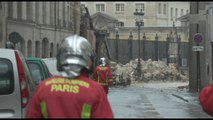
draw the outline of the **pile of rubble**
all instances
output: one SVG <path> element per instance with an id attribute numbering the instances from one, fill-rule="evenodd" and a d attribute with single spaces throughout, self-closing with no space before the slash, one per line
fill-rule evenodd
<path id="1" fill-rule="evenodd" d="M 187 74 L 185 75 L 179 72 L 175 67 L 169 66 L 164 62 L 162 61 L 153 61 L 150 59 L 146 61 L 143 61 L 141 58 L 141 63 L 142 77 L 140 78 L 137 77 L 136 72 L 136 68 L 138 63 L 138 59 L 134 59 L 136 60 L 132 60 L 128 63 L 124 65 L 120 64 L 121 63 L 117 64 L 116 63 L 111 61 L 110 64 L 111 68 L 113 72 L 114 76 L 118 76 L 122 75 L 123 79 L 127 79 L 128 76 L 131 80 L 132 81 L 141 81 L 137 79 L 140 79 L 145 82 L 154 81 L 184 81 L 182 82 L 188 81 L 188 76 Z M 117 82 L 118 78 L 118 77 L 115 77 Z"/>

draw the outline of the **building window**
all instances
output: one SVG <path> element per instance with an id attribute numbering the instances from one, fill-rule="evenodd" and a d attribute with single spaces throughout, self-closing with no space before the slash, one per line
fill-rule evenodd
<path id="1" fill-rule="evenodd" d="M 68 28 L 70 31 L 73 27 L 72 26 L 72 22 L 70 20 L 68 23 Z"/>
<path id="2" fill-rule="evenodd" d="M 176 7 L 175 12 L 175 21 L 178 17 L 178 9 Z"/>
<path id="3" fill-rule="evenodd" d="M 144 5 L 144 3 L 137 3 L 136 2 L 135 7 L 137 10 L 141 10 L 141 8 L 143 12 L 145 10 Z"/>
<path id="4" fill-rule="evenodd" d="M 144 21 L 142 21 L 141 26 L 144 26 Z M 135 26 L 138 26 L 138 24 L 139 23 L 135 22 Z"/>
<path id="5" fill-rule="evenodd" d="M 171 16 L 170 17 L 172 22 L 173 18 L 173 8 L 171 8 L 171 12 L 170 14 Z"/>
<path id="6" fill-rule="evenodd" d="M 158 6 L 158 13 L 161 14 L 161 3 L 159 3 Z"/>
<path id="7" fill-rule="evenodd" d="M 183 16 L 183 9 L 181 9 L 181 16 Z"/>
<path id="8" fill-rule="evenodd" d="M 66 10 L 65 3 L 63 3 L 63 26 L 65 29 L 66 25 Z"/>
<path id="9" fill-rule="evenodd" d="M 87 3 L 85 2 L 81 2 L 80 5 L 82 7 L 87 7 Z M 74 4 L 76 6 L 78 6 L 76 1 Z"/>
<path id="10" fill-rule="evenodd" d="M 12 18 L 13 16 L 13 2 L 8 2 L 8 17 Z"/>
<path id="11" fill-rule="evenodd" d="M 117 22 L 116 25 L 116 27 L 124 27 L 124 22 Z"/>
<path id="12" fill-rule="evenodd" d="M 182 58 L 182 66 L 185 67 L 187 66 L 187 59 L 186 58 Z"/>
<path id="13" fill-rule="evenodd" d="M 22 2 L 17 2 L 17 19 L 21 20 L 22 18 Z"/>
<path id="14" fill-rule="evenodd" d="M 60 9 L 59 9 L 61 5 L 58 3 L 57 6 L 57 12 L 56 10 L 57 14 L 56 12 L 57 16 L 57 25 L 60 29 L 61 25 L 62 27 L 61 23 L 62 19 L 61 21 L 61 14 Z"/>
<path id="15" fill-rule="evenodd" d="M 27 20 L 33 21 L 33 15 L 32 10 L 32 6 L 31 2 L 28 2 L 26 3 L 27 7 L 27 12 L 26 10 L 27 14 Z"/>
<path id="16" fill-rule="evenodd" d="M 81 14 L 85 15 L 86 13 L 86 7 L 82 6 L 81 7 Z"/>
<path id="17" fill-rule="evenodd" d="M 58 20 L 58 27 L 61 27 L 61 19 L 58 18 L 57 22 Z"/>
<path id="18" fill-rule="evenodd" d="M 105 4 L 96 4 L 96 12 L 104 12 L 105 10 Z"/>
<path id="19" fill-rule="evenodd" d="M 81 7 L 86 7 L 86 5 L 85 4 L 81 4 Z"/>
<path id="20" fill-rule="evenodd" d="M 50 4 L 50 25 L 54 25 L 54 18 L 55 14 L 54 3 L 52 1 Z"/>
<path id="21" fill-rule="evenodd" d="M 46 10 L 46 2 L 43 2 L 43 24 L 46 24 L 46 19 L 47 15 Z"/>
<path id="22" fill-rule="evenodd" d="M 163 14 L 166 15 L 166 10 L 167 12 L 166 8 L 166 4 L 164 4 L 163 7 Z"/>
<path id="23" fill-rule="evenodd" d="M 63 26 L 65 29 L 66 25 L 66 20 L 63 20 Z"/>
<path id="24" fill-rule="evenodd" d="M 190 13 L 189 12 L 189 10 L 186 10 L 186 14 Z"/>
<path id="25" fill-rule="evenodd" d="M 67 22 L 70 23 L 70 6 L 67 6 Z M 69 25 L 68 26 L 69 28 Z"/>
<path id="26" fill-rule="evenodd" d="M 37 22 L 39 22 L 39 2 L 36 2 L 36 9 L 35 7 L 36 11 L 36 17 L 35 17 Z"/>
<path id="27" fill-rule="evenodd" d="M 115 4 L 116 10 L 116 12 L 124 12 L 124 3 L 120 3 L 118 4 L 119 3 Z"/>

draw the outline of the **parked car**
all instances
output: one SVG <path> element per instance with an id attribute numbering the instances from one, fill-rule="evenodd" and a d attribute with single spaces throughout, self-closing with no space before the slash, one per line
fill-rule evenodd
<path id="1" fill-rule="evenodd" d="M 60 73 L 57 69 L 56 65 L 57 59 L 55 58 L 43 58 L 42 60 L 44 61 L 48 68 L 50 72 L 53 76 L 57 76 L 61 74 Z"/>
<path id="2" fill-rule="evenodd" d="M 36 86 L 33 80 L 31 75 L 25 58 L 21 52 L 17 50 L 0 48 L 0 118 L 24 118 L 27 106 L 36 88 Z"/>
<path id="3" fill-rule="evenodd" d="M 41 58 L 31 57 L 27 57 L 29 58 L 26 58 L 27 63 L 30 69 L 30 71 L 34 81 L 36 82 L 36 85 L 40 85 L 38 84 L 43 80 L 48 78 L 52 76 L 52 75 L 47 67 L 47 66 Z"/>

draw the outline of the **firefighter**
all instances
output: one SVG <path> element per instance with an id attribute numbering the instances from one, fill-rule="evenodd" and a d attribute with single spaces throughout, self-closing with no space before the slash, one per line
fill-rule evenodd
<path id="1" fill-rule="evenodd" d="M 31 100 L 28 108 L 27 109 L 26 118 L 114 118 L 114 116 L 111 107 L 103 89 L 98 83 L 93 80 L 89 78 L 89 74 L 92 70 L 92 64 L 94 64 L 94 53 L 90 44 L 87 39 L 77 35 L 73 35 L 68 37 L 63 40 L 60 46 L 59 50 L 57 54 L 57 69 L 61 74 L 61 76 L 54 76 L 45 80 L 40 83 Z"/>
<path id="2" fill-rule="evenodd" d="M 207 113 L 213 117 L 213 82 L 211 85 L 203 88 L 199 94 L 199 100 L 203 110 Z"/>
<path id="3" fill-rule="evenodd" d="M 112 74 L 111 70 L 109 66 L 106 66 L 106 59 L 103 57 L 101 57 L 99 63 L 100 63 L 99 66 L 96 67 L 93 74 L 93 77 L 97 83 L 98 82 L 104 89 L 106 94 L 108 94 L 109 87 L 112 86 L 112 81 L 113 83 L 112 78 Z"/>

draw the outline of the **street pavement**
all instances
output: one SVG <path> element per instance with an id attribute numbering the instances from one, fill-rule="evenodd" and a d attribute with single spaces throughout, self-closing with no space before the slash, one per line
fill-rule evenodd
<path id="1" fill-rule="evenodd" d="M 143 83 L 137 83 L 131 85 L 127 87 L 120 87 L 116 88 L 114 87 L 110 88 L 108 96 L 108 98 L 112 107 L 114 114 L 115 118 L 212 118 L 212 117 L 205 113 L 202 109 L 199 103 L 198 98 L 198 93 L 194 93 L 188 92 L 188 91 L 187 87 L 180 86 L 180 85 L 184 85 L 186 83 L 182 84 L 172 83 L 156 83 L 151 85 Z"/>

